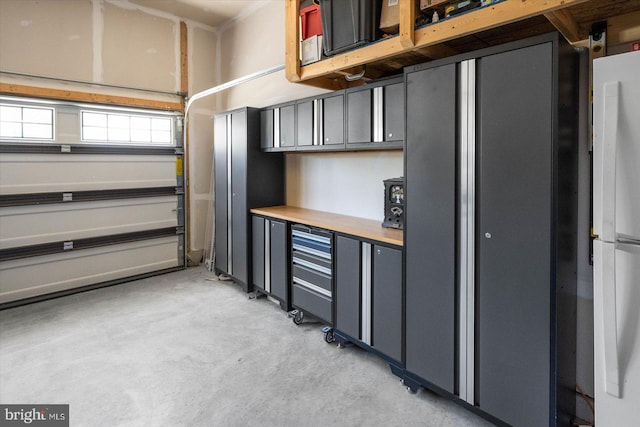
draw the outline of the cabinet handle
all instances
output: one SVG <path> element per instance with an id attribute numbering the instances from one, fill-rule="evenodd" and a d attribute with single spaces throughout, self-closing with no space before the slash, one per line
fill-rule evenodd
<path id="1" fill-rule="evenodd" d="M 485 232 L 485 238 L 489 239 L 493 237 L 492 236 L 491 233 L 487 232 L 486 234 Z"/>
<path id="2" fill-rule="evenodd" d="M 378 256 L 379 255 L 381 255 L 381 251 L 379 248 L 377 251 Z"/>

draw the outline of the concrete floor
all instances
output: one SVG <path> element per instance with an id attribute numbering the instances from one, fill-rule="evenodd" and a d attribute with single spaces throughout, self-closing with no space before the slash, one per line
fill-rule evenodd
<path id="1" fill-rule="evenodd" d="M 490 424 L 454 403 L 422 390 L 415 395 L 409 394 L 381 360 L 355 347 L 340 349 L 324 342 L 319 324 L 304 323 L 297 327 L 273 302 L 263 299 L 250 301 L 237 285 L 212 280 L 213 274 L 199 267 L 8 310 L 0 311 L 0 403 L 46 404 L 69 403 L 71 426 L 374 426 L 486 426 Z"/>

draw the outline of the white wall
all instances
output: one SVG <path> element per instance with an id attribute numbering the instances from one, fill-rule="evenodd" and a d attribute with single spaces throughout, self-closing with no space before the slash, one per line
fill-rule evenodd
<path id="1" fill-rule="evenodd" d="M 402 153 L 398 151 L 386 152 L 300 153 L 286 155 L 286 166 L 287 204 L 291 205 L 378 220 L 382 221 L 384 204 L 382 180 L 403 175 Z M 258 6 L 254 12 L 221 31 L 221 77 L 226 81 L 280 64 L 284 63 L 285 45 L 284 22 L 285 4 L 283 0 L 275 0 L 262 7 Z M 231 109 L 243 106 L 262 107 L 327 92 L 328 91 L 301 84 L 288 83 L 282 71 L 226 91 L 222 101 L 222 109 Z"/>

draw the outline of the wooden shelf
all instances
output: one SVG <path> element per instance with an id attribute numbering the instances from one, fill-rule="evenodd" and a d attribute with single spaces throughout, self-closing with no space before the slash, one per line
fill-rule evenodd
<path id="1" fill-rule="evenodd" d="M 387 243 L 399 246 L 403 246 L 403 231 L 395 229 L 383 228 L 380 221 L 366 219 L 291 206 L 275 206 L 269 207 L 251 209 L 251 213 L 288 221 L 326 229 L 359 237 Z"/>
<path id="2" fill-rule="evenodd" d="M 301 67 L 299 59 L 299 29 L 298 20 L 299 0 L 287 0 L 285 14 L 286 49 L 286 75 L 289 81 L 302 83 L 334 90 L 362 84 L 369 80 L 401 72 L 403 67 L 545 33 L 557 29 L 574 45 L 585 46 L 592 23 L 608 20 L 608 44 L 615 45 L 640 39 L 640 0 L 507 0 L 426 26 L 414 29 L 412 0 L 400 0 L 400 29 L 399 34 L 335 56 Z M 354 82 L 347 82 L 343 76 L 362 72 L 362 66 L 366 66 L 365 78 Z"/>

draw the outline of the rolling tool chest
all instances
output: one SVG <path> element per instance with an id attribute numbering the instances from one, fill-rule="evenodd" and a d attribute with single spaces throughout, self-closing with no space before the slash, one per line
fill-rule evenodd
<path id="1" fill-rule="evenodd" d="M 298 310 L 293 322 L 300 323 L 305 314 L 319 319 L 332 325 L 333 266 L 333 233 L 322 229 L 297 224 L 291 226 L 292 270 L 292 306 Z"/>

